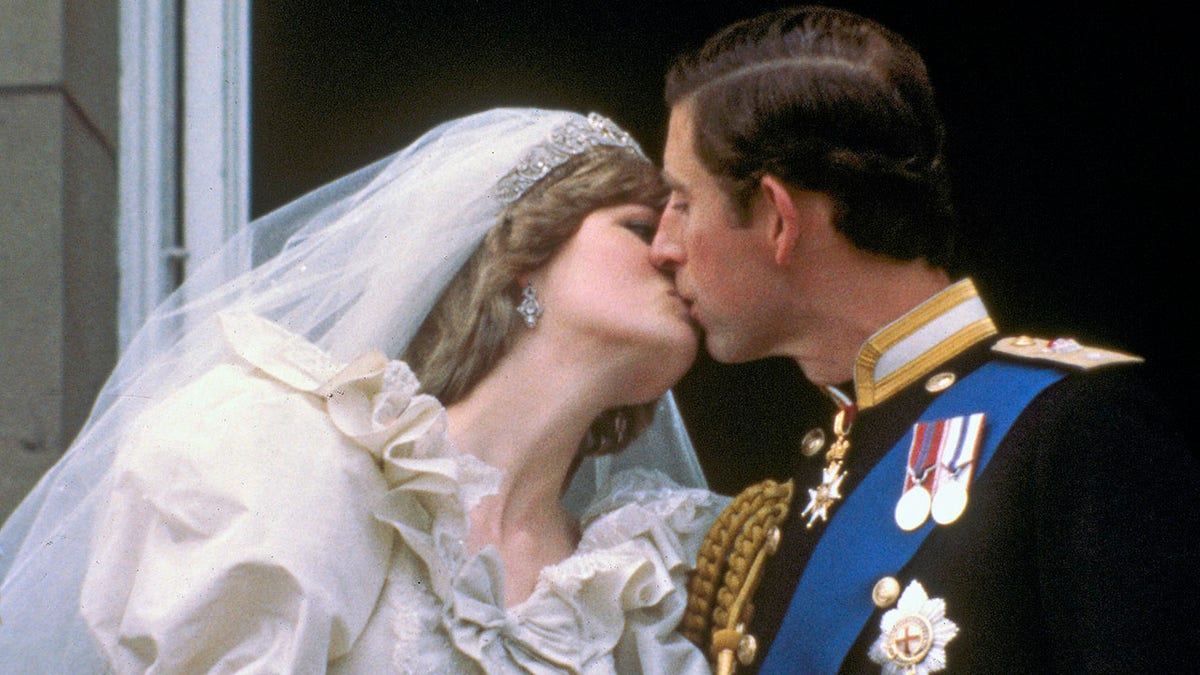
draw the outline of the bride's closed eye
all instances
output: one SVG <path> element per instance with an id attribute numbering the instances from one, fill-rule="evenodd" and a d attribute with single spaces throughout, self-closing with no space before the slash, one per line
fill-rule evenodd
<path id="1" fill-rule="evenodd" d="M 657 231 L 657 220 L 636 219 L 630 219 L 623 222 L 622 225 L 648 244 L 652 242 Z"/>

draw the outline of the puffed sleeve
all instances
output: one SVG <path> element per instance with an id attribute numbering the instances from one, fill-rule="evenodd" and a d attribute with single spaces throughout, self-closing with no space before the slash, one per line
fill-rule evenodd
<path id="1" fill-rule="evenodd" d="M 121 444 L 111 475 L 111 499 L 99 517 L 81 599 L 83 616 L 117 672 L 263 672 L 296 673 L 324 672 L 327 662 L 346 653 L 367 622 L 382 587 L 391 548 L 389 529 L 372 516 L 372 506 L 387 487 L 372 455 L 337 432 L 316 395 L 291 387 L 244 364 L 219 366 L 143 414 Z"/>
<path id="2" fill-rule="evenodd" d="M 648 675 L 707 674 L 712 669 L 703 652 L 684 637 L 678 630 L 687 603 L 686 580 L 695 563 L 703 537 L 730 500 L 705 490 L 680 488 L 657 471 L 631 470 L 614 476 L 606 493 L 601 495 L 584 515 L 585 531 L 581 548 L 591 552 L 584 556 L 600 562 L 599 570 L 580 585 L 580 600 L 595 602 L 605 577 L 618 576 L 623 566 L 626 571 L 615 597 L 620 597 L 624 620 L 619 639 L 613 650 L 615 672 L 636 672 Z M 620 564 L 628 556 L 632 564 Z"/>

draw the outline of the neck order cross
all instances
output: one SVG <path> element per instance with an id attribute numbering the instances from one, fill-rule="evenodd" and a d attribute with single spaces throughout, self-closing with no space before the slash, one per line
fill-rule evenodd
<path id="1" fill-rule="evenodd" d="M 825 455 L 826 465 L 822 472 L 822 482 L 815 488 L 808 490 L 810 500 L 800 516 L 808 516 L 807 528 L 811 528 L 818 519 L 823 522 L 828 520 L 830 508 L 843 497 L 839 490 L 846 474 L 842 471 L 845 456 L 850 446 L 848 436 L 856 409 L 855 404 L 846 404 L 839 409 L 833 421 L 833 430 L 836 437 Z"/>

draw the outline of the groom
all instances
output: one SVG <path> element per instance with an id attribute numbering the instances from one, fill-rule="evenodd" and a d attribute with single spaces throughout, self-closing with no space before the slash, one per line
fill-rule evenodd
<path id="1" fill-rule="evenodd" d="M 830 425 L 809 432 L 794 476 L 796 497 L 754 599 L 753 620 L 739 633 L 743 665 L 765 672 L 997 672 L 1166 672 L 1197 660 L 1197 527 L 1200 523 L 1200 470 L 1182 439 L 1159 421 L 1161 406 L 1139 382 L 1139 358 L 1060 339 L 1000 335 L 970 279 L 955 273 L 956 226 L 945 169 L 944 129 L 922 59 L 901 37 L 869 19 L 824 7 L 780 10 L 730 26 L 676 64 L 667 78 L 666 97 L 671 109 L 663 170 L 673 191 L 651 251 L 655 264 L 674 273 L 678 288 L 703 326 L 710 355 L 724 363 L 787 355 L 830 396 Z"/>

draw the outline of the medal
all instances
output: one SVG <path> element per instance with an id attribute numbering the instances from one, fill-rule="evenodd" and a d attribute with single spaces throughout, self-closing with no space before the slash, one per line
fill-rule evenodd
<path id="1" fill-rule="evenodd" d="M 933 485 L 934 470 L 937 462 L 937 449 L 945 428 L 936 424 L 920 423 L 914 425 L 913 436 L 909 451 L 903 491 L 895 510 L 895 521 L 900 528 L 906 531 L 915 530 L 927 520 L 931 506 L 931 489 Z"/>
<path id="2" fill-rule="evenodd" d="M 967 502 L 967 491 L 963 482 L 956 479 L 952 479 L 946 483 L 938 487 L 936 498 L 931 500 L 930 511 L 935 522 L 944 525 L 954 522 L 964 512 Z"/>
<path id="3" fill-rule="evenodd" d="M 915 530 L 925 522 L 930 513 L 932 501 L 930 493 L 924 488 L 919 485 L 904 492 L 895 509 L 895 519 L 898 526 L 905 531 Z"/>
<path id="4" fill-rule="evenodd" d="M 904 487 L 895 509 L 895 521 L 902 530 L 911 531 L 921 527 L 932 514 L 935 522 L 945 525 L 953 522 L 964 512 L 967 502 L 967 491 L 969 487 L 984 420 L 984 413 L 975 414 L 915 424 L 907 462 Z"/>
<path id="5" fill-rule="evenodd" d="M 968 501 L 968 490 L 973 474 L 975 457 L 982 437 L 982 430 L 985 417 L 984 413 L 976 413 L 964 418 L 953 418 L 954 433 L 939 451 L 939 458 L 934 483 L 934 490 L 931 507 L 931 515 L 937 524 L 946 525 L 952 523 L 964 512 Z"/>

